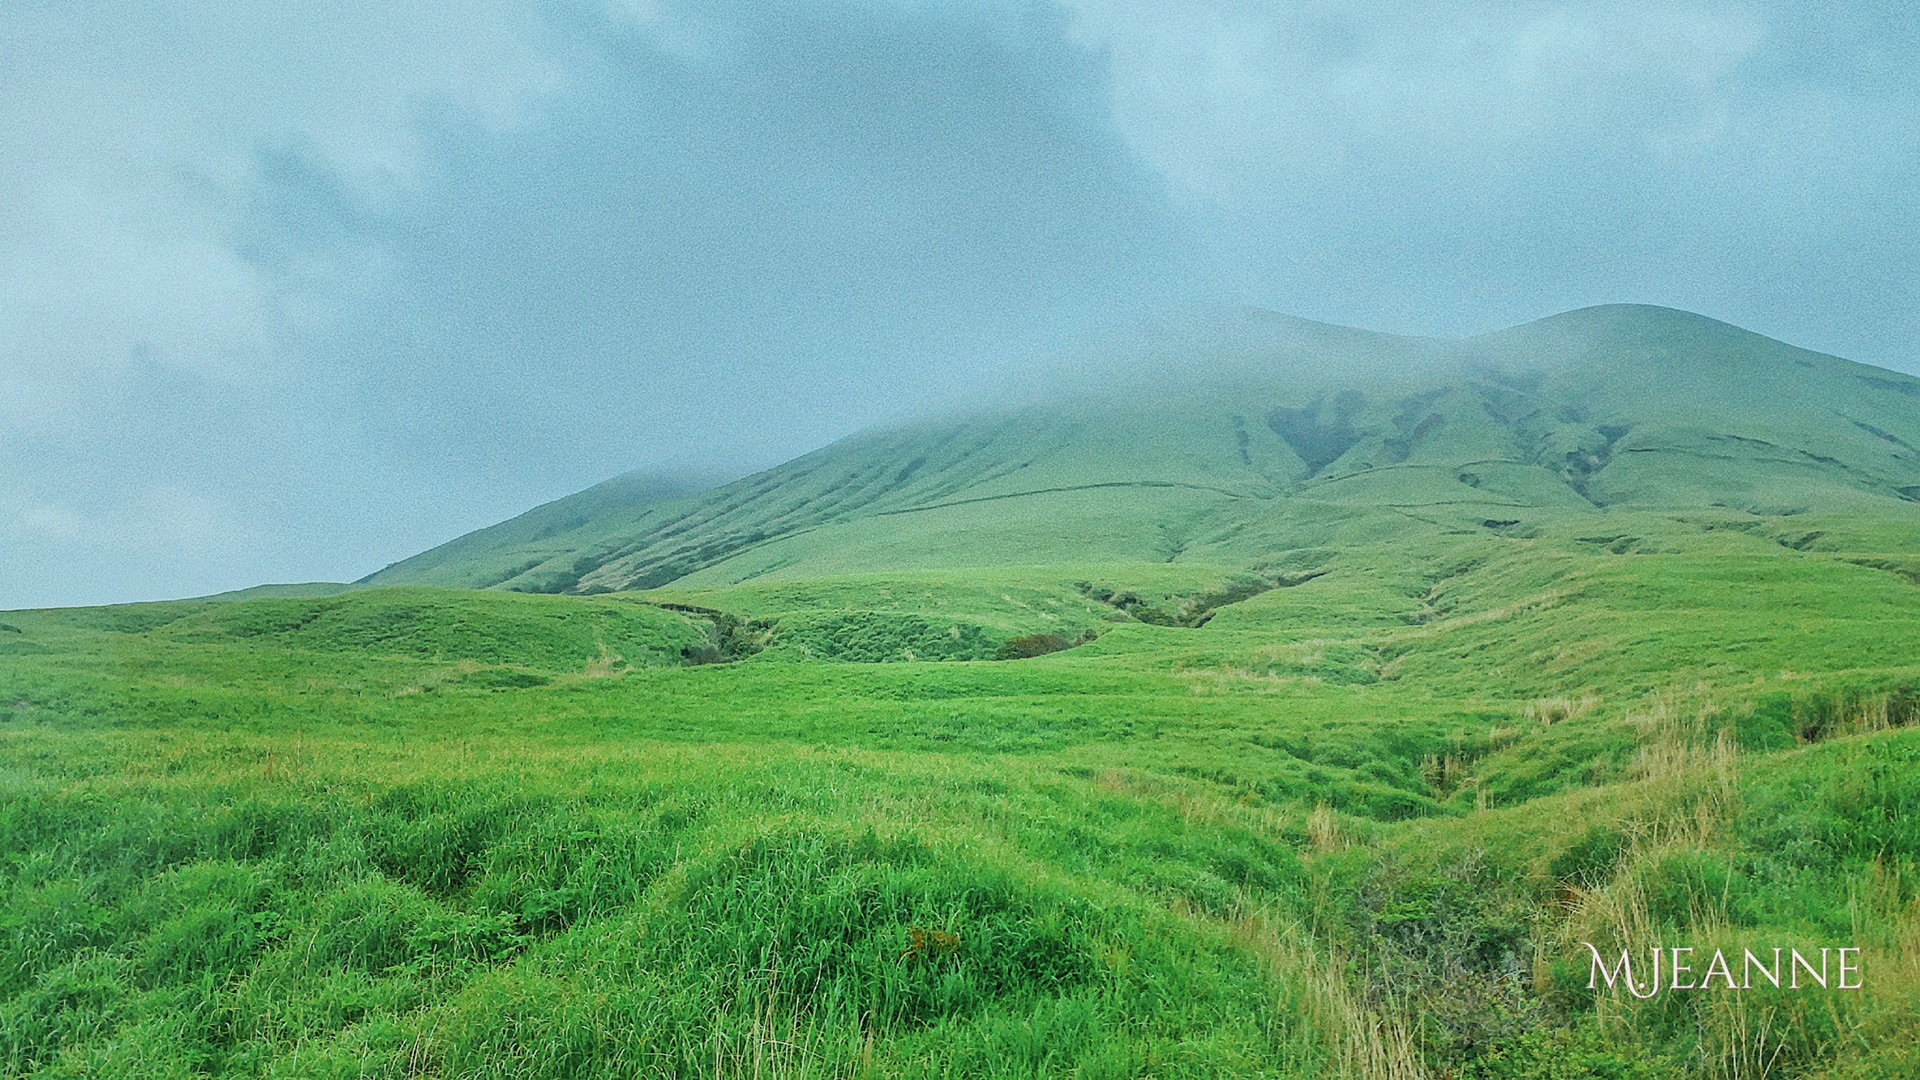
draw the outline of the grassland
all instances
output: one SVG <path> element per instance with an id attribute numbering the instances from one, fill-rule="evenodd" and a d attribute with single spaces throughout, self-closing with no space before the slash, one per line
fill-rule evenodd
<path id="1" fill-rule="evenodd" d="M 632 481 L 461 542 L 356 588 L 311 586 L 164 604 L 0 614 L 0 1070 L 10 1076 L 904 1076 L 1609 1078 L 1920 1075 L 1920 510 L 1910 498 L 1910 381 L 1712 331 L 1758 365 L 1775 401 L 1807 370 L 1848 383 L 1729 419 L 1619 388 L 1510 391 L 1585 404 L 1585 419 L 1488 412 L 1492 383 L 1457 383 L 1432 424 L 1394 399 L 1276 405 L 1242 443 L 1210 391 L 1161 403 L 1185 425 L 1112 429 L 1035 414 L 995 429 L 879 437 L 710 493 L 671 497 Z M 1585 943 L 1620 948 L 1861 947 L 1866 987 L 1633 997 L 1591 988 Z M 1476 362 L 1543 350 L 1536 331 L 1479 342 Z M 906 470 L 925 438 L 972 450 Z M 1400 342 L 1394 362 L 1421 362 L 1428 345 Z"/>
<path id="2" fill-rule="evenodd" d="M 1918 1060 L 1920 732 L 1904 730 L 1920 700 L 1920 592 L 1888 551 L 1801 551 L 1770 539 L 1648 520 L 1631 523 L 1673 553 L 1632 555 L 1549 537 L 1407 560 L 1401 580 L 1341 568 L 1222 606 L 1200 627 L 1141 622 L 1101 592 L 1177 622 L 1182 600 L 1232 594 L 1235 569 L 1143 564 L 857 578 L 587 598 L 417 590 L 8 614 L 0 645 L 6 902 L 0 1048 L 9 1073 L 49 1075 L 1000 1075 L 1616 1075 L 1908 1074 Z M 1707 943 L 1857 943 L 1868 950 L 1867 991 L 1638 1002 L 1589 992 L 1578 941 L 1637 942 L 1649 935 Z M 826 663 L 809 646 L 855 625 L 902 661 L 933 619 L 973 627 L 986 648 L 1049 631 L 1092 642 L 1029 660 Z M 719 655 L 718 611 L 734 616 L 736 657 Z"/>

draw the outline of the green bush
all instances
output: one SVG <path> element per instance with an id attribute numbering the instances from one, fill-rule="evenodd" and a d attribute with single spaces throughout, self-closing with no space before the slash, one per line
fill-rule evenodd
<path id="1" fill-rule="evenodd" d="M 1489 1051 L 1486 1055 L 1463 1065 L 1457 1074 L 1460 1080 L 1663 1080 L 1687 1072 L 1679 1063 L 1665 1056 L 1648 1054 L 1635 1047 L 1619 1045 L 1592 1027 L 1537 1030 Z"/>

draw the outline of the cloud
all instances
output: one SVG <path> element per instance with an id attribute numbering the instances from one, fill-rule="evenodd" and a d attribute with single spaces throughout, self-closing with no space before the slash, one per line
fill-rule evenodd
<path id="1" fill-rule="evenodd" d="M 89 522 L 69 508 L 58 504 L 33 503 L 16 508 L 14 515 L 17 527 L 29 537 L 60 543 L 71 543 L 85 539 L 89 533 Z"/>
<path id="2" fill-rule="evenodd" d="M 1598 145 L 1615 152 L 1651 151 L 1710 140 L 1726 126 L 1730 77 L 1761 38 L 1757 15 L 1735 5 L 1392 3 L 1362 7 L 1321 3 L 1274 5 L 1224 2 L 1166 5 L 1136 0 L 1069 0 L 1076 38 L 1109 54 L 1114 68 L 1116 124 L 1141 154 L 1193 193 L 1220 199 L 1263 198 L 1289 178 L 1344 176 L 1391 156 L 1400 167 L 1474 165 L 1490 173 L 1525 155 L 1562 154 Z"/>
<path id="3" fill-rule="evenodd" d="M 1101 68 L 1055 35 L 1023 39 L 1002 15 L 854 3 L 774 12 L 648 8 L 639 19 L 574 8 L 566 24 L 569 89 L 545 103 L 537 123 L 507 132 L 486 131 L 461 109 L 439 110 L 420 122 L 422 184 L 387 199 L 366 199 L 319 154 L 268 155 L 245 247 L 287 296 L 304 305 L 332 296 L 332 323 L 306 347 L 351 371 L 375 424 L 406 454 L 456 456 L 483 473 L 523 469 L 530 458 L 557 470 L 683 452 L 750 462 L 797 451 L 931 394 L 951 373 L 954 344 L 978 349 L 1041 321 L 1158 291 L 1173 246 L 1155 178 L 1138 166 L 1103 121 Z M 378 294 L 334 297 L 329 281 L 367 280 L 379 268 Z M 547 434 L 570 427 L 564 445 Z"/>
<path id="4" fill-rule="evenodd" d="M 19 78 L 0 91 L 0 121 L 34 132 L 35 154 L 0 180 L 0 206 L 13 207 L 0 259 L 0 384 L 18 390 L 0 410 L 0 484 L 23 484 L 107 534 L 121 518 L 86 508 L 144 506 L 156 484 L 258 527 L 203 530 L 197 555 L 167 544 L 157 523 L 151 550 L 182 561 L 178 574 L 108 570 L 144 590 L 256 568 L 252 576 L 354 576 L 447 536 L 635 466 L 735 468 L 763 465 L 964 387 L 1087 313 L 1172 288 L 1170 226 L 1157 184 L 1105 122 L 1103 68 L 1062 36 L 1060 17 L 1043 5 L 836 3 L 770 11 L 758 5 L 566 2 L 537 4 L 242 8 L 140 2 L 111 9 L 34 8 L 22 22 Z M 42 559 L 42 581 L 114 558 L 70 535 L 72 559 Z M 299 536 L 312 546 L 295 567 L 284 560 Z"/>
<path id="5" fill-rule="evenodd" d="M 1208 260 L 1247 300 L 1323 318 L 1415 332 L 1461 333 L 1601 300 L 1635 299 L 1695 308 L 1807 344 L 1882 363 L 1913 364 L 1904 329 L 1857 313 L 1912 304 L 1911 265 L 1881 249 L 1890 237 L 1920 240 L 1920 198 L 1896 176 L 1913 166 L 1920 143 L 1920 91 L 1891 74 L 1920 50 L 1916 15 L 1819 12 L 1794 5 L 1697 0 L 1681 3 L 1444 3 L 1404 0 L 1362 7 L 1315 2 L 1066 0 L 1074 40 L 1103 54 L 1111 70 L 1114 125 L 1137 155 L 1170 181 L 1208 245 Z"/>
<path id="6" fill-rule="evenodd" d="M 1857 359 L 1918 368 L 1920 203 L 1919 13 L 1748 2 L 1463 4 L 1108 0 L 500 0 L 274 5 L 128 0 L 110 4 L 14 3 L 0 45 L 0 127 L 21 152 L 0 156 L 0 545 L 0 604 L 203 592 L 273 578 L 347 577 L 628 468 L 747 470 L 915 410 L 985 396 L 1025 359 L 1170 300 L 1238 300 L 1338 322 L 1424 333 L 1469 332 L 1588 303 L 1633 299 L 1684 306 Z"/>
<path id="7" fill-rule="evenodd" d="M 493 129 L 510 128 L 559 77 L 530 38 L 539 24 L 515 4 L 300 6 L 130 3 L 115 5 L 27 5 L 9 12 L 8 44 L 1 47 L 0 124 L 30 150 L 0 174 L 0 359 L 0 376 L 27 390 L 9 404 L 14 423 L 55 423 L 82 405 L 76 391 L 125 373 L 134 356 L 219 377 L 240 377 L 268 366 L 274 314 L 266 309 L 266 284 L 233 244 L 234 232 L 258 178 L 254 163 L 261 146 L 293 142 L 326 159 L 340 175 L 372 192 L 416 181 L 418 112 L 427 101 L 451 102 Z"/>

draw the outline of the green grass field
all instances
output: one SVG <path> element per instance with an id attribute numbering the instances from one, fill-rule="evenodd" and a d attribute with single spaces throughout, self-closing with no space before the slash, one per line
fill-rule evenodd
<path id="1" fill-rule="evenodd" d="M 294 1077 L 901 1076 L 1605 1078 L 1920 1075 L 1920 522 L 1912 381 L 1733 337 L 1765 369 L 1741 422 L 1686 403 L 1718 384 L 1677 378 L 1664 397 L 1596 377 L 1553 417 L 1485 411 L 1497 383 L 1461 383 L 1431 397 L 1432 423 L 1404 404 L 1276 403 L 1236 425 L 1203 394 L 1162 403 L 1179 424 L 1091 426 L 1092 409 L 866 439 L 705 494 L 614 485 L 578 514 L 560 504 L 347 587 L 307 587 L 175 603 L 0 613 L 0 1069 L 10 1076 Z M 1649 1001 L 1592 989 L 1582 947 L 1861 948 L 1865 987 L 1662 995 Z M 1551 353 L 1525 328 L 1475 343 L 1475 363 Z M 1821 396 L 1768 386 L 1801 373 L 1856 383 Z"/>

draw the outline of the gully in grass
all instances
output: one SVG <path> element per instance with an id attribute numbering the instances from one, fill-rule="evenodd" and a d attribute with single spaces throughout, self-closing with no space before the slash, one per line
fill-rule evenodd
<path id="1" fill-rule="evenodd" d="M 1755 974 L 1761 979 L 1757 987 L 1799 990 L 1817 987 L 1844 990 L 1861 990 L 1863 974 L 1859 947 L 1820 948 L 1817 965 L 1797 948 L 1771 948 L 1771 961 L 1749 949 L 1743 949 L 1738 963 L 1739 979 L 1735 978 L 1735 967 L 1723 950 L 1715 949 L 1703 968 L 1700 963 L 1704 949 L 1656 946 L 1646 950 L 1651 964 L 1641 970 L 1645 983 L 1635 974 L 1632 949 L 1622 949 L 1617 964 L 1610 967 L 1600 950 L 1590 942 L 1581 943 L 1591 956 L 1590 989 L 1598 989 L 1603 981 L 1608 990 L 1622 984 L 1630 995 L 1647 1001 L 1665 992 L 1710 990 L 1737 991 L 1756 989 Z M 1667 976 L 1663 982 L 1663 962 Z"/>

